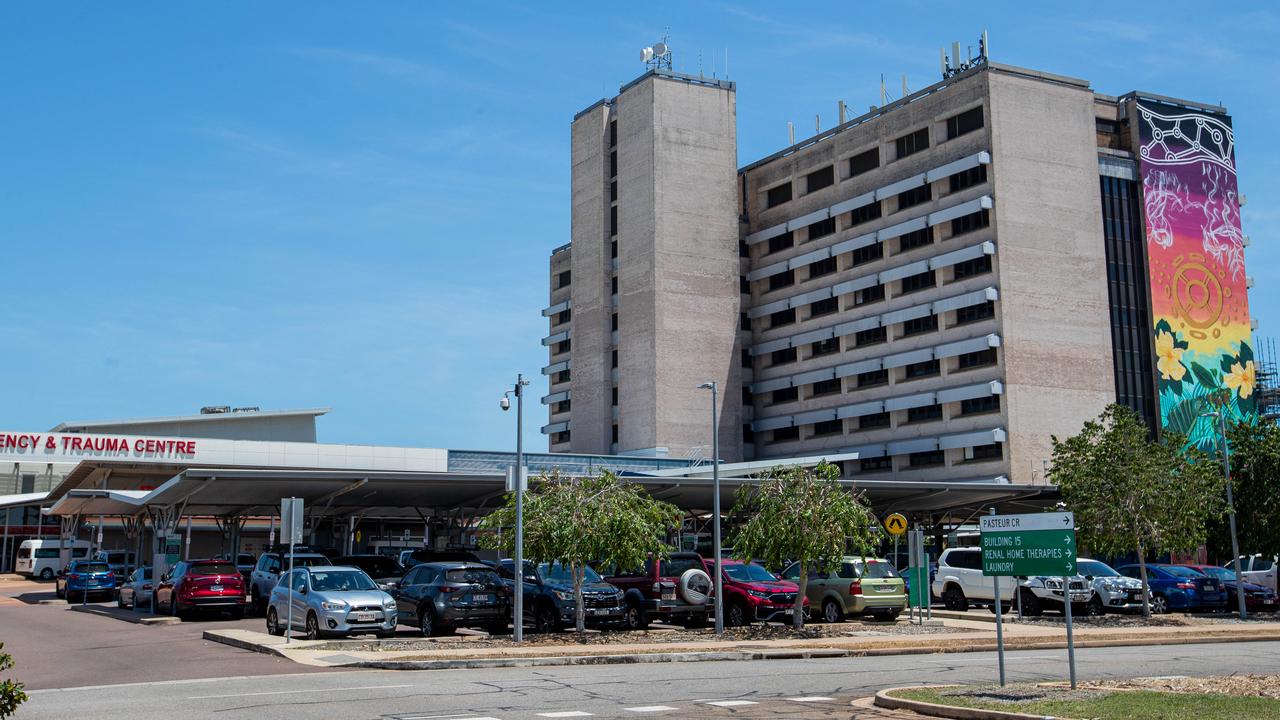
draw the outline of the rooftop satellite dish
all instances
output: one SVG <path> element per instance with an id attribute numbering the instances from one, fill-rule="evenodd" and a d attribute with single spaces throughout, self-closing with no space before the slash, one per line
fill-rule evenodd
<path id="1" fill-rule="evenodd" d="M 641 50 L 641 60 L 646 63 L 651 62 L 655 54 L 654 48 L 650 47 L 646 47 Z"/>
<path id="2" fill-rule="evenodd" d="M 652 51 L 655 56 L 665 56 L 668 52 L 669 48 L 665 43 L 659 42 L 652 47 Z"/>

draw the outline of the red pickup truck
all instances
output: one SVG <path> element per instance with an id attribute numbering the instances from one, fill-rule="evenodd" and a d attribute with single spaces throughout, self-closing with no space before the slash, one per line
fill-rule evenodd
<path id="1" fill-rule="evenodd" d="M 624 591 L 624 612 L 622 624 L 629 629 L 643 629 L 652 621 L 675 622 L 691 627 L 705 625 L 713 606 L 711 602 L 712 584 L 703 559 L 698 553 L 676 552 L 665 558 L 650 558 L 640 570 L 614 572 L 614 568 L 598 568 L 605 581 Z"/>
<path id="2" fill-rule="evenodd" d="M 799 586 L 794 583 L 780 579 L 759 564 L 723 559 L 724 623 L 728 626 L 740 626 L 756 621 L 782 620 L 791 618 Z M 705 561 L 708 574 L 714 575 L 714 559 Z M 809 600 L 805 597 L 801 607 L 807 607 Z"/>

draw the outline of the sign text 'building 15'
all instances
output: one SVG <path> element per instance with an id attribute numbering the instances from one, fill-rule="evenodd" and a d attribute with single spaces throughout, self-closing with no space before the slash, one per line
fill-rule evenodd
<path id="1" fill-rule="evenodd" d="M 1070 576 L 1076 574 L 1076 550 L 1073 513 L 1040 513 L 1021 515 L 991 515 L 982 517 L 980 526 L 983 574 L 987 576 Z"/>

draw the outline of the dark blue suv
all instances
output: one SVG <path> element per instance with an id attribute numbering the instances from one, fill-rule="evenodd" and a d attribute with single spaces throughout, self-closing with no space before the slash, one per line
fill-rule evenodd
<path id="1" fill-rule="evenodd" d="M 57 597 L 67 599 L 70 603 L 76 597 L 85 602 L 90 595 L 99 594 L 108 599 L 114 599 L 116 591 L 116 577 L 107 562 L 98 560 L 73 560 L 55 579 L 55 593 Z"/>
<path id="2" fill-rule="evenodd" d="M 576 625 L 576 605 L 573 593 L 573 581 L 569 568 L 558 563 L 535 563 L 525 560 L 524 605 L 524 622 L 538 632 L 555 632 L 566 626 Z M 591 624 L 617 622 L 622 619 L 624 608 L 622 601 L 623 593 L 616 587 L 606 582 L 590 567 L 586 567 L 582 589 L 586 623 Z M 513 559 L 502 559 L 497 570 L 506 583 L 514 589 Z"/>
<path id="3" fill-rule="evenodd" d="M 1166 564 L 1147 564 L 1147 579 L 1151 592 L 1151 609 L 1153 613 L 1165 613 L 1173 609 L 1188 611 L 1201 610 L 1220 610 L 1226 607 L 1227 593 L 1221 581 L 1207 576 L 1191 568 Z M 1140 566 L 1135 564 L 1119 567 L 1117 571 L 1127 577 L 1140 579 Z"/>

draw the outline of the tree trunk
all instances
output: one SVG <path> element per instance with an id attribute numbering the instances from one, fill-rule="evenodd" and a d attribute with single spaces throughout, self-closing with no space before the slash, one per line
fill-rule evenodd
<path id="1" fill-rule="evenodd" d="M 585 611 L 582 588 L 585 575 L 585 571 L 580 563 L 575 562 L 570 565 L 572 579 L 575 604 L 575 626 L 576 632 L 580 635 L 585 632 Z"/>
<path id="2" fill-rule="evenodd" d="M 802 562 L 797 584 L 798 589 L 793 607 L 793 628 L 799 630 L 803 627 L 804 619 L 804 601 L 807 584 L 807 569 Z"/>
<path id="3" fill-rule="evenodd" d="M 1142 584 L 1143 606 L 1143 611 L 1144 617 L 1149 619 L 1151 616 L 1151 607 L 1148 586 L 1148 581 L 1145 560 L 1145 550 L 1142 542 L 1138 541 L 1138 557 L 1140 572 L 1140 580 Z"/>

